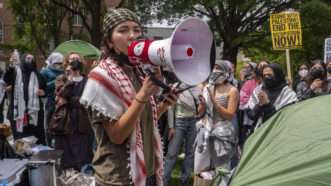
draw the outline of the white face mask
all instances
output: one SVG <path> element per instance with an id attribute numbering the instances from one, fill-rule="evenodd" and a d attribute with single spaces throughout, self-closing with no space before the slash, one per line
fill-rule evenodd
<path id="1" fill-rule="evenodd" d="M 55 63 L 51 66 L 54 66 L 52 67 L 58 70 L 63 70 L 63 66 L 62 63 Z"/>
<path id="2" fill-rule="evenodd" d="M 227 78 L 227 74 L 220 70 L 216 69 L 214 69 L 211 74 L 209 78 L 209 83 L 214 84 L 220 84 L 224 83 L 224 82 Z"/>
<path id="3" fill-rule="evenodd" d="M 74 76 L 76 77 L 72 77 L 71 80 L 75 82 L 79 82 L 83 80 L 83 76 Z"/>
<path id="4" fill-rule="evenodd" d="M 306 77 L 308 74 L 308 70 L 304 69 L 299 71 L 299 76 L 302 78 Z"/>

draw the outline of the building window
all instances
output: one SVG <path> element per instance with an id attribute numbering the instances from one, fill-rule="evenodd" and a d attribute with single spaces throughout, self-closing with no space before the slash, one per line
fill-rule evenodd
<path id="1" fill-rule="evenodd" d="M 0 43 L 3 43 L 4 41 L 4 26 L 2 22 L 0 20 Z"/>
<path id="2" fill-rule="evenodd" d="M 82 19 L 80 15 L 76 14 L 74 14 L 73 17 L 73 26 L 82 26 Z"/>

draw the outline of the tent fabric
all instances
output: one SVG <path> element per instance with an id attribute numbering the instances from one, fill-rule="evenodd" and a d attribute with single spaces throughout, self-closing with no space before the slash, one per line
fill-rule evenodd
<path id="1" fill-rule="evenodd" d="M 243 155 L 232 179 L 230 186 L 331 186 L 331 95 L 326 95 L 301 102 L 285 107 L 264 123 L 255 133 L 250 136 L 245 145 Z"/>
<path id="2" fill-rule="evenodd" d="M 54 51 L 55 52 L 59 52 L 65 56 L 71 52 L 76 52 L 82 55 L 83 57 L 93 59 L 98 59 L 101 54 L 101 51 L 97 48 L 91 44 L 85 41 L 79 40 L 70 40 L 65 42 L 64 42 L 57 47 Z"/>

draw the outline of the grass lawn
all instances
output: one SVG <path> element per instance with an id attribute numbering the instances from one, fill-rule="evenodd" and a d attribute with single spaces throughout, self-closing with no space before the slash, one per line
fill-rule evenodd
<path id="1" fill-rule="evenodd" d="M 181 168 L 183 161 L 184 157 L 181 153 L 177 159 L 175 167 L 173 171 L 172 172 L 170 183 L 170 186 L 180 186 L 182 185 L 180 181 L 181 172 Z M 191 179 L 191 184 L 189 185 L 193 185 L 193 173 Z"/>

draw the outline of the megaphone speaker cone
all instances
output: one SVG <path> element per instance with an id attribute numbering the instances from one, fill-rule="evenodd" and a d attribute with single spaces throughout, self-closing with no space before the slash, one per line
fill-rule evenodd
<path id="1" fill-rule="evenodd" d="M 206 80 L 210 74 L 211 68 L 211 60 L 213 59 L 210 55 L 215 53 L 210 50 L 215 50 L 213 46 L 213 36 L 207 23 L 197 18 L 188 18 L 179 24 L 176 28 L 171 37 L 163 40 L 139 40 L 131 43 L 128 49 L 129 59 L 138 61 L 139 60 L 155 65 L 169 67 L 175 74 L 179 80 L 189 85 L 196 85 Z"/>

